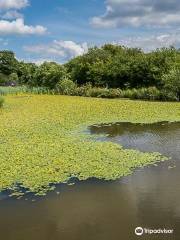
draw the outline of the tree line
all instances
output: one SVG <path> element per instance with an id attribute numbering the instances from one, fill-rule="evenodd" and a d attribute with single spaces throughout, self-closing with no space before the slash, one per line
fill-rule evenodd
<path id="1" fill-rule="evenodd" d="M 134 48 L 130 48 L 117 45 L 107 44 L 101 47 L 93 47 L 85 54 L 72 59 L 64 64 L 60 64 L 53 62 L 45 62 L 39 66 L 33 63 L 27 63 L 19 61 L 15 58 L 15 54 L 11 51 L 0 51 L 0 85 L 24 85 L 30 87 L 44 87 L 51 90 L 58 90 L 64 93 L 73 95 L 79 95 L 72 92 L 75 87 L 77 91 L 86 91 L 83 89 L 91 89 L 91 92 L 100 91 L 103 93 L 103 88 L 106 93 L 111 89 L 114 93 L 117 89 L 119 90 L 129 92 L 132 90 L 131 94 L 137 95 L 138 90 L 147 89 L 156 90 L 156 94 L 161 95 L 170 100 L 180 100 L 180 50 L 173 47 L 157 49 L 146 54 L 142 49 Z"/>

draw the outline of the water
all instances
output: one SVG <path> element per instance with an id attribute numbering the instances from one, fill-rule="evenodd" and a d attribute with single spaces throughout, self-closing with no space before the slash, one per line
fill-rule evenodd
<path id="1" fill-rule="evenodd" d="M 35 198 L 30 194 L 19 200 L 8 198 L 6 193 L 0 193 L 0 239 L 7 240 L 114 240 L 155 239 L 180 240 L 180 123 L 165 123 L 143 125 L 139 124 L 121 123 L 91 126 L 88 130 L 90 134 L 100 134 L 97 140 L 102 141 L 110 141 L 119 143 L 126 148 L 132 148 L 150 152 L 158 151 L 167 156 L 171 157 L 171 160 L 158 164 L 158 166 L 150 166 L 143 169 L 138 169 L 130 176 L 122 178 L 119 180 L 106 182 L 93 179 L 83 182 L 77 182 L 74 186 L 58 185 L 55 192 L 50 192 L 45 198 Z M 134 233 L 134 229 L 138 226 L 155 229 L 161 228 L 174 229 L 174 233 L 170 235 L 144 235 L 138 238 Z M 106 137 L 101 135 L 106 133 Z"/>

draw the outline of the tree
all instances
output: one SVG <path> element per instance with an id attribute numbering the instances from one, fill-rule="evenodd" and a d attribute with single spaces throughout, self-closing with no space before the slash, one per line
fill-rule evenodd
<path id="1" fill-rule="evenodd" d="M 10 74 L 17 71 L 17 66 L 18 62 L 15 57 L 14 53 L 11 51 L 0 51 L 0 73 L 7 75 L 11 75 Z"/>
<path id="2" fill-rule="evenodd" d="M 9 83 L 12 85 L 17 85 L 19 80 L 17 73 L 11 73 L 9 76 Z"/>
<path id="3" fill-rule="evenodd" d="M 99 48 L 96 47 L 89 49 L 88 53 L 71 60 L 66 66 L 72 77 L 73 81 L 77 81 L 79 85 L 85 84 L 89 82 L 94 86 L 106 86 L 114 88 L 121 87 L 119 88 L 124 88 L 131 85 L 135 86 L 140 85 L 142 81 L 147 78 L 148 70 L 148 62 L 144 63 L 145 58 L 145 54 L 139 49 L 135 48 L 128 48 L 123 46 L 107 44 Z M 143 67 L 141 66 L 143 62 Z M 133 78 L 133 74 L 135 75 Z"/>
<path id="4" fill-rule="evenodd" d="M 8 79 L 9 81 L 8 75 L 6 75 L 2 73 L 0 73 L 0 86 L 3 86 L 8 84 Z"/>
<path id="5" fill-rule="evenodd" d="M 36 69 L 34 76 L 34 80 L 31 85 L 34 86 L 39 86 L 46 87 L 50 89 L 54 89 L 59 81 L 64 80 L 62 79 L 67 79 L 69 75 L 67 73 L 65 67 L 59 64 L 52 62 L 45 62 Z"/>
<path id="6" fill-rule="evenodd" d="M 169 92 L 173 93 L 176 96 L 177 100 L 180 100 L 180 68 L 176 67 L 175 67 L 171 69 L 169 73 L 163 75 L 162 79 L 164 84 L 164 88 Z"/>
<path id="7" fill-rule="evenodd" d="M 37 65 L 33 63 L 29 63 L 19 62 L 18 67 L 17 74 L 18 72 L 19 84 L 22 85 L 27 85 L 31 86 L 34 85 L 35 81 L 35 74 L 38 68 L 38 66 Z"/>

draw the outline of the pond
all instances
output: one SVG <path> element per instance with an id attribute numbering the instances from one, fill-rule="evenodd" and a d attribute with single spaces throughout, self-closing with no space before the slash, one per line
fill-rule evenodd
<path id="1" fill-rule="evenodd" d="M 111 124 L 94 125 L 88 128 L 88 133 L 94 135 L 97 141 L 110 141 L 121 144 L 124 148 L 137 149 L 146 152 L 159 152 L 171 158 L 169 161 L 162 162 L 155 166 L 149 166 L 142 169 L 138 169 L 131 175 L 120 179 L 116 181 L 99 181 L 95 179 L 89 179 L 88 181 L 80 182 L 76 181 L 75 185 L 68 186 L 64 184 L 57 185 L 55 192 L 51 192 L 45 197 L 35 197 L 30 194 L 25 195 L 22 199 L 18 200 L 13 198 L 8 198 L 5 192 L 0 194 L 0 225 L 1 239 L 10 240 L 69 240 L 115 240 L 120 239 L 124 240 L 143 239 L 175 239 L 179 240 L 180 232 L 180 123 L 173 123 L 161 122 L 163 123 L 149 124 L 115 123 Z M 135 227 L 140 227 L 144 228 L 153 229 L 165 228 L 174 230 L 173 234 L 154 235 L 146 234 L 140 237 L 136 236 L 134 232 Z"/>

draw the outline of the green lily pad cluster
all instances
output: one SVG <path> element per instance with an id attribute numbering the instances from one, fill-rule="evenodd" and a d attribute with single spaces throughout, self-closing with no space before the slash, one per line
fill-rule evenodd
<path id="1" fill-rule="evenodd" d="M 20 95 L 14 96 L 10 95 L 5 97 L 6 103 L 3 109 L 0 109 L 0 191 L 7 189 L 14 191 L 17 195 L 21 195 L 21 192 L 17 185 L 29 191 L 39 195 L 44 195 L 49 190 L 53 188 L 50 184 L 69 182 L 67 181 L 73 177 L 83 180 L 93 177 L 106 180 L 113 180 L 126 175 L 131 174 L 134 169 L 168 159 L 159 153 L 146 153 L 134 150 L 124 149 L 119 145 L 111 142 L 98 142 L 81 132 L 90 125 L 99 123 L 118 122 L 149 123 L 163 121 L 180 121 L 180 107 L 179 103 L 170 103 L 150 102 L 123 100 L 114 100 L 87 98 L 63 96 L 37 95 Z"/>

